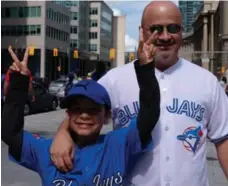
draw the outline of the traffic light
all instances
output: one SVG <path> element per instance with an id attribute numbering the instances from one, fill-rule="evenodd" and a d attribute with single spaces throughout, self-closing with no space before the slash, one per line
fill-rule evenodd
<path id="1" fill-rule="evenodd" d="M 109 54 L 109 56 L 110 60 L 114 60 L 115 58 L 115 51 L 116 53 L 115 48 L 111 48 Z"/>
<path id="2" fill-rule="evenodd" d="M 226 71 L 226 67 L 224 65 L 221 69 L 221 73 L 224 74 Z"/>
<path id="3" fill-rule="evenodd" d="M 59 49 L 55 48 L 53 50 L 53 56 L 56 57 L 58 56 L 58 50 Z"/>
<path id="4" fill-rule="evenodd" d="M 135 58 L 134 53 L 132 51 L 129 55 L 130 61 L 133 61 Z"/>
<path id="5" fill-rule="evenodd" d="M 29 49 L 29 56 L 34 56 L 34 54 L 35 48 L 32 46 L 30 46 Z"/>
<path id="6" fill-rule="evenodd" d="M 79 57 L 78 52 L 77 50 L 74 50 L 73 57 L 76 59 Z"/>

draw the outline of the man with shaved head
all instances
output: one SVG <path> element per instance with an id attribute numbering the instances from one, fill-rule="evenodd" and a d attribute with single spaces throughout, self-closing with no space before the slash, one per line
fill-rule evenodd
<path id="1" fill-rule="evenodd" d="M 223 169 L 226 176 L 228 177 L 228 100 L 216 77 L 208 71 L 178 56 L 178 53 L 182 43 L 182 20 L 180 10 L 175 4 L 170 1 L 153 1 L 146 6 L 143 13 L 141 26 L 139 28 L 139 36 L 138 59 L 129 64 L 111 70 L 102 78 L 99 81 L 109 92 L 112 104 L 113 124 L 115 130 L 125 127 L 137 116 L 139 108 L 138 98 L 139 96 L 139 90 L 134 66 L 154 59 L 156 77 L 159 83 L 161 96 L 160 113 L 160 118 L 152 133 L 153 141 L 153 150 L 143 154 L 139 154 L 129 166 L 129 182 L 124 185 L 149 186 L 208 186 L 206 155 L 206 145 L 207 139 L 214 143 L 217 151 L 219 161 Z M 65 119 L 64 124 L 61 125 L 51 149 L 52 159 L 56 166 L 66 171 L 72 169 L 72 161 L 71 156 L 74 152 L 72 140 L 69 134 L 67 119 Z M 152 50 L 155 45 L 156 51 Z"/>

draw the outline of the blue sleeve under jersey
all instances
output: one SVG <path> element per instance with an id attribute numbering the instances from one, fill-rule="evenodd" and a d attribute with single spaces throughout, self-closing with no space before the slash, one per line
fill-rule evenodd
<path id="1" fill-rule="evenodd" d="M 106 142 L 109 147 L 111 146 L 114 148 L 118 148 L 118 151 L 121 150 L 124 152 L 125 156 L 125 161 L 128 161 L 129 158 L 134 155 L 148 151 L 152 149 L 152 136 L 149 143 L 143 148 L 142 149 L 141 142 L 139 135 L 139 132 L 137 126 L 137 119 L 133 119 L 129 125 L 128 127 L 122 128 L 115 131 L 110 132 L 106 137 Z"/>
<path id="2" fill-rule="evenodd" d="M 50 141 L 36 135 L 31 134 L 25 131 L 24 130 L 23 139 L 23 143 L 22 148 L 21 159 L 19 162 L 14 159 L 10 154 L 9 156 L 10 160 L 20 165 L 36 172 L 39 172 L 40 168 L 40 164 L 42 163 L 42 159 L 48 158 L 48 153 L 46 154 L 48 148 L 47 148 Z"/>

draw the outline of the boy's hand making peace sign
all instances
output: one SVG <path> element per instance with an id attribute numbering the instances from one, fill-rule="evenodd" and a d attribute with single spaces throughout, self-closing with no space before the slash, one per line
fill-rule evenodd
<path id="1" fill-rule="evenodd" d="M 10 46 L 8 50 L 13 60 L 13 62 L 11 66 L 9 68 L 10 72 L 18 72 L 24 75 L 29 75 L 28 63 L 28 59 L 29 53 L 28 55 L 29 49 L 29 48 L 26 49 L 23 60 L 21 61 L 20 62 L 18 58 Z"/>

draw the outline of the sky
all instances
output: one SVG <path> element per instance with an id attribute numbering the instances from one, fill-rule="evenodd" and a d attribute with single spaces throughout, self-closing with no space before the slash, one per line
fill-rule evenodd
<path id="1" fill-rule="evenodd" d="M 138 44 L 138 33 L 139 35 L 138 29 L 140 25 L 142 13 L 144 8 L 150 1 L 126 1 L 122 0 L 116 1 L 106 1 L 108 0 L 104 1 L 111 7 L 114 13 L 114 15 L 126 15 L 126 30 L 125 41 L 126 51 L 134 51 Z M 178 0 L 172 0 L 176 3 L 178 3 Z"/>

